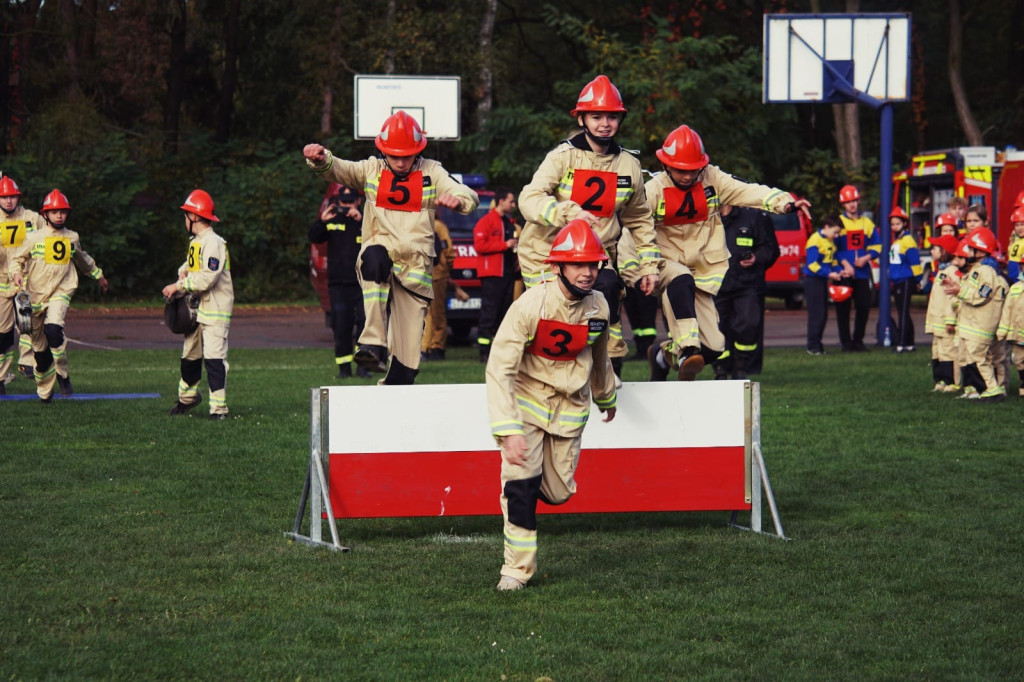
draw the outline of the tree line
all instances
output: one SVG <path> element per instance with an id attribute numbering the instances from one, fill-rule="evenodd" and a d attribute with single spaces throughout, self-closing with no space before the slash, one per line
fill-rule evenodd
<path id="1" fill-rule="evenodd" d="M 15 177 L 32 209 L 53 186 L 64 190 L 73 205 L 72 225 L 109 274 L 116 297 L 151 299 L 184 254 L 186 236 L 177 207 L 194 186 L 212 193 L 232 252 L 238 298 L 243 301 L 308 298 L 306 231 L 324 187 L 302 164 L 301 146 L 315 139 L 350 159 L 373 154 L 372 142 L 352 140 L 354 74 L 458 75 L 461 80 L 461 141 L 430 144 L 426 153 L 455 171 L 484 173 L 494 185 L 523 186 L 547 150 L 574 129 L 570 110 L 583 84 L 603 72 L 618 85 L 629 109 L 619 140 L 636 151 L 647 169 L 660 169 L 653 154 L 668 131 L 685 122 L 701 133 L 713 163 L 745 179 L 785 187 L 810 198 L 819 214 L 835 208 L 835 188 L 848 182 L 862 183 L 872 204 L 878 182 L 876 114 L 851 105 L 761 105 L 762 22 L 764 12 L 912 12 L 912 99 L 896 107 L 896 162 L 903 166 L 915 151 L 972 144 L 1004 145 L 1022 141 L 1024 0 L 1001 3 L 961 0 L 887 2 L 802 0 L 577 0 L 548 4 L 516 0 L 386 0 L 371 4 L 337 0 L 120 0 L 8 0 L 0 10 L 0 112 L 1 170 Z"/>

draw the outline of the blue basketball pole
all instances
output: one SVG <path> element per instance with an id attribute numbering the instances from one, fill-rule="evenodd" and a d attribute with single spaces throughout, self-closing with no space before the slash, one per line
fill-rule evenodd
<path id="1" fill-rule="evenodd" d="M 879 108 L 880 116 L 880 208 L 876 221 L 881 230 L 882 250 L 880 260 L 879 297 L 879 314 L 876 333 L 878 345 L 883 345 L 887 330 L 892 339 L 894 330 L 890 329 L 891 316 L 890 311 L 891 303 L 889 273 L 889 250 L 891 238 L 891 229 L 888 215 L 893 206 L 891 176 L 892 172 L 893 140 L 893 104 L 884 101 Z"/>

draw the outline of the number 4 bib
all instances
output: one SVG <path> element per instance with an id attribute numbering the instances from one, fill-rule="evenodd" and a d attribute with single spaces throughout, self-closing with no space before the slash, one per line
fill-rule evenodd
<path id="1" fill-rule="evenodd" d="M 677 225 L 703 222 L 708 219 L 708 206 L 703 184 L 697 183 L 686 190 L 675 187 L 667 187 L 664 192 L 665 209 L 664 220 L 664 225 Z"/>

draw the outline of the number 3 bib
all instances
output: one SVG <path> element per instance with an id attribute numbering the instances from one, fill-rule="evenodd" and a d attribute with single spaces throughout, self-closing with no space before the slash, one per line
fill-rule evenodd
<path id="1" fill-rule="evenodd" d="M 536 334 L 526 350 L 537 356 L 556 361 L 572 361 L 587 346 L 589 326 L 585 324 L 572 324 L 555 320 L 541 319 L 538 323 Z"/>

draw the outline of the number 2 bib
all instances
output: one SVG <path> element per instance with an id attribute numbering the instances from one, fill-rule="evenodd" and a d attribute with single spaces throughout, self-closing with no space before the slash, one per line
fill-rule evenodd
<path id="1" fill-rule="evenodd" d="M 538 324 L 537 330 L 533 339 L 526 349 L 530 353 L 553 361 L 572 361 L 587 346 L 589 325 L 585 324 L 574 324 L 548 319 L 541 319 Z"/>
<path id="2" fill-rule="evenodd" d="M 702 183 L 696 183 L 687 190 L 676 187 L 669 187 L 664 190 L 665 211 L 664 220 L 664 225 L 675 225 L 696 223 L 706 221 L 708 217 L 708 210 L 707 199 Z"/>
<path id="3" fill-rule="evenodd" d="M 575 169 L 573 173 L 573 183 L 570 199 L 579 205 L 582 209 L 600 217 L 611 217 L 614 213 L 616 202 L 616 193 L 618 176 L 613 172 L 579 169 Z"/>
<path id="4" fill-rule="evenodd" d="M 422 207 L 423 183 L 423 176 L 421 171 L 415 171 L 402 178 L 398 178 L 389 170 L 385 169 L 381 174 L 376 199 L 376 206 L 380 208 L 411 212 L 419 212 Z"/>

